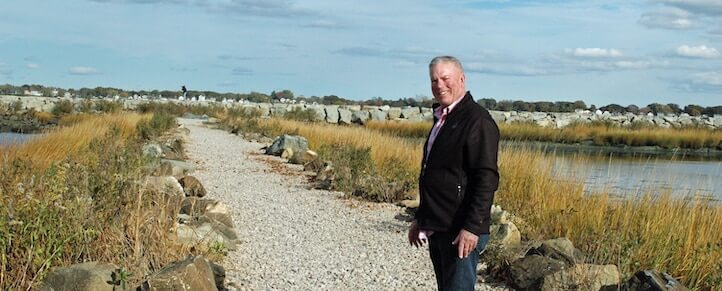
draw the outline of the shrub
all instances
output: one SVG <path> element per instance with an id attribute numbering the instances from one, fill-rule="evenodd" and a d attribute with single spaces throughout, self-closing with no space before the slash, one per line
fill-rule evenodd
<path id="1" fill-rule="evenodd" d="M 73 113 L 75 107 L 73 102 L 69 100 L 61 100 L 57 102 L 56 102 L 51 112 L 54 115 L 60 117 L 67 114 Z"/>
<path id="2" fill-rule="evenodd" d="M 97 111 L 107 113 L 116 113 L 121 111 L 124 105 L 120 102 L 105 100 L 97 100 L 99 101 L 95 102 L 95 107 Z"/>

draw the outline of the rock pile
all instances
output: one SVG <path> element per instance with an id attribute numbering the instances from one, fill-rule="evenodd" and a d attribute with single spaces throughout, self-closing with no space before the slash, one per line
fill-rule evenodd
<path id="1" fill-rule="evenodd" d="M 195 168 L 192 164 L 181 160 L 183 156 L 182 137 L 174 137 L 161 144 L 150 143 L 143 146 L 143 152 L 151 161 L 150 167 L 154 175 L 146 177 L 142 191 L 153 191 L 164 194 L 170 198 L 168 209 L 180 209 L 175 227 L 171 231 L 177 236 L 177 241 L 187 249 L 213 249 L 218 251 L 235 250 L 239 241 L 228 207 L 222 202 L 213 199 L 201 198 L 207 195 L 206 190 L 198 179 L 189 175 Z M 171 263 L 153 274 L 149 274 L 140 286 L 124 286 L 127 273 L 121 268 L 109 263 L 93 262 L 72 265 L 67 267 L 54 268 L 40 285 L 39 290 L 124 290 L 130 288 L 140 290 L 225 290 L 224 285 L 225 272 L 223 267 L 201 256 L 190 256 L 182 260 Z"/>

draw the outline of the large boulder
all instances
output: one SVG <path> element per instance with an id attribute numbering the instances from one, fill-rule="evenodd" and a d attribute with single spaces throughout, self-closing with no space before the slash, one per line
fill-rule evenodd
<path id="1" fill-rule="evenodd" d="M 108 263 L 88 262 L 64 267 L 58 267 L 51 270 L 40 285 L 37 290 L 45 291 L 60 290 L 106 290 L 110 291 L 118 289 L 124 289 L 124 283 L 119 276 L 120 269 L 116 265 Z"/>
<path id="2" fill-rule="evenodd" d="M 216 283 L 213 267 L 210 262 L 201 256 L 191 257 L 184 260 L 176 262 L 170 264 L 151 276 L 148 280 L 141 285 L 138 289 L 143 290 L 194 290 L 205 291 L 218 290 L 218 286 Z"/>
<path id="3" fill-rule="evenodd" d="M 559 261 L 547 257 L 536 255 L 530 255 L 515 261 L 508 267 L 508 272 L 510 283 L 515 290 L 539 290 L 545 276 L 556 273 L 564 268 L 565 264 Z"/>
<path id="4" fill-rule="evenodd" d="M 383 121 L 387 120 L 388 114 L 386 111 L 380 110 L 375 110 L 370 112 L 371 116 L 371 119 L 375 121 Z"/>
<path id="5" fill-rule="evenodd" d="M 189 162 L 176 160 L 161 159 L 161 163 L 168 162 L 171 166 L 172 177 L 173 176 L 177 178 L 181 178 L 187 174 L 194 172 L 197 168 L 195 164 Z"/>
<path id="6" fill-rule="evenodd" d="M 364 125 L 369 119 L 370 115 L 369 111 L 365 110 L 353 110 L 352 113 L 352 117 L 351 119 L 353 123 Z"/>
<path id="7" fill-rule="evenodd" d="M 175 177 L 171 176 L 147 176 L 144 183 L 143 188 L 148 191 L 153 191 L 155 192 L 168 194 L 174 196 L 184 196 L 185 194 L 183 188 Z"/>
<path id="8" fill-rule="evenodd" d="M 328 105 L 325 108 L 326 118 L 326 122 L 334 124 L 338 123 L 339 119 L 339 115 L 338 106 Z"/>
<path id="9" fill-rule="evenodd" d="M 289 150 L 293 153 L 305 153 L 308 149 L 308 143 L 306 139 L 301 136 L 287 135 L 282 135 L 277 138 L 266 150 L 265 154 L 270 155 L 281 156 L 284 151 L 289 151 Z"/>
<path id="10" fill-rule="evenodd" d="M 198 179 L 192 176 L 185 176 L 178 181 L 182 187 L 186 197 L 204 197 L 207 193 L 205 189 L 201 183 Z"/>
<path id="11" fill-rule="evenodd" d="M 187 221 L 176 224 L 176 235 L 180 243 L 187 246 L 209 248 L 216 246 L 221 246 L 226 249 L 231 250 L 235 250 L 238 243 L 238 237 L 234 229 L 228 226 L 223 223 L 205 216 L 200 216 L 195 218 L 191 218 Z"/>
<path id="12" fill-rule="evenodd" d="M 506 248 L 517 246 L 521 244 L 521 234 L 519 230 L 514 223 L 508 221 L 501 224 L 495 224 L 490 226 L 490 240 Z"/>
<path id="13" fill-rule="evenodd" d="M 603 288 L 616 288 L 619 284 L 621 280 L 621 276 L 616 265 L 603 265 L 579 264 L 570 268 L 564 269 L 550 275 L 546 275 L 543 279 L 539 289 L 551 291 L 562 290 L 599 290 Z"/>
<path id="14" fill-rule="evenodd" d="M 352 124 L 352 111 L 348 109 L 344 108 L 340 108 L 338 109 L 339 117 L 338 123 L 344 125 L 348 125 Z"/>
<path id="15" fill-rule="evenodd" d="M 310 110 L 314 112 L 314 120 L 312 121 L 324 121 L 326 117 L 325 108 L 321 105 L 306 105 L 306 110 Z"/>
<path id="16" fill-rule="evenodd" d="M 690 290 L 675 279 L 675 278 L 666 273 L 664 273 L 654 270 L 643 270 L 636 273 L 624 284 L 621 287 L 609 290 L 616 290 L 631 291 L 635 290 L 654 291 L 686 291 Z"/>
<path id="17" fill-rule="evenodd" d="M 564 237 L 560 238 L 552 239 L 542 242 L 538 247 L 532 247 L 527 253 L 527 255 L 535 254 L 552 258 L 564 262 L 569 266 L 573 265 L 576 263 L 584 261 L 584 257 L 580 250 L 575 248 L 570 240 Z"/>
<path id="18" fill-rule="evenodd" d="M 419 108 L 420 107 L 408 107 L 401 110 L 401 117 L 407 119 L 416 119 L 414 120 L 420 119 L 421 112 Z"/>
<path id="19" fill-rule="evenodd" d="M 401 108 L 394 107 L 390 107 L 387 112 L 388 114 L 388 118 L 394 120 L 392 119 L 397 119 L 401 118 L 401 112 L 402 114 Z"/>

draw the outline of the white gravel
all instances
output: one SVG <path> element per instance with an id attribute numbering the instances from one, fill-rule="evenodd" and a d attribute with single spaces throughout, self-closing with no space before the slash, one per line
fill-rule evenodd
<path id="1" fill-rule="evenodd" d="M 435 290 L 435 280 L 427 248 L 417 249 L 409 246 L 406 240 L 407 223 L 401 219 L 405 216 L 402 208 L 391 204 L 366 202 L 345 198 L 338 192 L 309 189 L 305 176 L 296 174 L 282 174 L 284 168 L 291 173 L 300 173 L 300 167 L 286 164 L 272 168 L 271 164 L 282 162 L 280 158 L 261 155 L 264 144 L 248 141 L 224 131 L 205 128 L 199 120 L 179 119 L 190 131 L 189 141 L 186 146 L 190 161 L 197 163 L 201 168 L 193 174 L 204 184 L 210 198 L 220 200 L 229 206 L 241 242 L 237 250 L 229 253 L 223 264 L 227 273 L 226 281 L 231 289 L 254 290 Z M 498 290 L 480 282 L 476 290 Z"/>

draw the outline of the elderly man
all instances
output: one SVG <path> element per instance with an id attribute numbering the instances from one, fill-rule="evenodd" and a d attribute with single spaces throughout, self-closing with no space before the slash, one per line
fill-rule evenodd
<path id="1" fill-rule="evenodd" d="M 429 66 L 432 93 L 438 103 L 434 105 L 434 125 L 426 141 L 419 182 L 420 194 L 420 205 L 407 235 L 410 245 L 420 246 L 428 239 L 430 256 L 433 264 L 439 290 L 473 290 L 476 280 L 476 268 L 480 252 L 484 249 L 489 238 L 490 210 L 499 179 L 497 160 L 499 136 L 498 128 L 488 111 L 477 104 L 465 87 L 465 75 L 461 64 L 457 58 L 446 56 L 433 58 Z"/>

